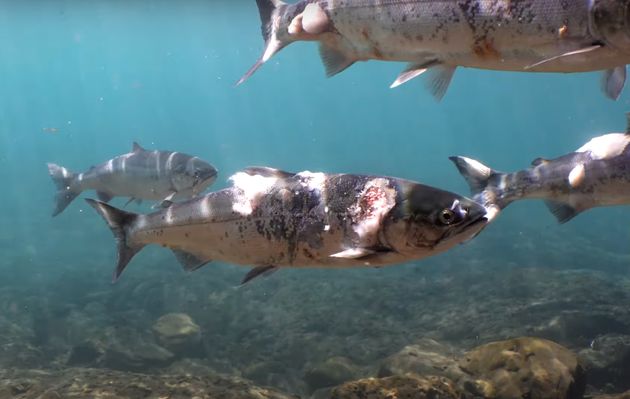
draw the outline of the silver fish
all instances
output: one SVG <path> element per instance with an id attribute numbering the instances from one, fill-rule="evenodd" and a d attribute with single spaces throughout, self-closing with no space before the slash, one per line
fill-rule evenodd
<path id="1" fill-rule="evenodd" d="M 396 87 L 413 79 L 428 71 L 433 72 L 428 86 L 439 100 L 445 93 L 458 66 L 492 70 L 538 72 L 567 72 L 605 71 L 602 86 L 606 95 L 613 99 L 619 98 L 626 79 L 626 64 L 630 64 L 630 0 L 356 0 L 302 0 L 290 5 L 278 0 L 257 0 L 261 18 L 265 49 L 262 56 L 237 84 L 241 84 L 275 54 L 288 45 L 297 41 L 319 41 L 320 52 L 328 77 L 343 71 L 357 61 L 376 60 L 409 62 L 409 66 L 401 73 L 391 87 Z"/>
<path id="2" fill-rule="evenodd" d="M 475 236 L 486 224 L 484 207 L 464 197 L 410 181 L 388 177 L 304 172 L 292 173 L 270 168 L 256 167 L 246 169 L 231 176 L 232 186 L 147 215 L 129 213 L 94 200 L 87 200 L 108 223 L 118 242 L 118 260 L 114 276 L 116 282 L 132 257 L 146 245 L 157 244 L 171 248 L 186 270 L 192 271 L 213 260 L 254 267 L 244 278 L 243 283 L 282 267 L 317 266 L 321 267 L 384 266 L 427 257 L 444 251 Z"/>
<path id="3" fill-rule="evenodd" d="M 565 223 L 583 211 L 596 207 L 630 204 L 630 117 L 627 130 L 623 133 L 609 133 L 592 139 L 576 151 L 551 160 L 540 158 L 534 160 L 530 168 L 512 173 L 502 173 L 494 170 L 473 159 L 458 156 L 450 158 L 470 185 L 474 199 L 486 206 L 492 217 L 514 201 L 524 199 L 543 199 L 549 209 L 560 223 Z"/>
<path id="4" fill-rule="evenodd" d="M 216 180 L 217 170 L 211 165 L 196 157 L 176 152 L 146 150 L 134 142 L 132 152 L 114 158 L 94 167 L 83 173 L 73 173 L 63 167 L 52 163 L 48 164 L 49 173 L 57 188 L 53 217 L 59 214 L 82 192 L 88 190 L 96 190 L 98 198 L 106 203 L 114 197 L 130 197 L 129 201 L 153 200 L 160 201 L 165 206 L 175 199 L 188 199 L 202 192 Z"/>

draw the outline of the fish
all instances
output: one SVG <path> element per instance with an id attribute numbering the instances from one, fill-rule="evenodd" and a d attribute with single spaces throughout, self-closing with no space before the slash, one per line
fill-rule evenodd
<path id="1" fill-rule="evenodd" d="M 525 199 L 542 199 L 550 211 L 559 223 L 565 223 L 585 211 L 595 207 L 622 205 L 630 205 L 630 116 L 626 115 L 628 120 L 626 132 L 605 134 L 591 139 L 577 150 L 554 159 L 536 158 L 529 168 L 511 173 L 499 172 L 474 159 L 460 156 L 449 157 L 469 184 L 474 199 L 488 208 L 490 214 L 495 216 L 506 207 L 515 201 Z"/>
<path id="2" fill-rule="evenodd" d="M 185 270 L 194 271 L 213 260 L 252 267 L 243 280 L 243 284 L 258 276 L 268 274 L 283 267 L 321 267 L 328 268 L 362 266 L 381 267 L 423 258 L 445 251 L 457 244 L 470 240 L 484 228 L 486 219 L 484 207 L 462 196 L 408 180 L 389 177 L 348 174 L 330 174 L 306 171 L 295 173 L 267 167 L 250 167 L 233 174 L 229 187 L 147 214 L 136 214 L 118 209 L 97 200 L 87 199 L 88 203 L 102 216 L 114 234 L 118 247 L 118 259 L 112 281 L 117 281 L 131 259 L 145 246 L 155 244 L 171 249 Z"/>
<path id="3" fill-rule="evenodd" d="M 265 48 L 263 54 L 237 84 L 242 84 L 279 51 L 296 41 L 319 41 L 319 51 L 328 77 L 334 76 L 359 61 L 375 60 L 407 62 L 407 66 L 392 84 L 393 89 L 430 71 L 428 87 L 438 101 L 444 96 L 458 67 L 505 71 L 570 73 L 575 72 L 604 71 L 601 86 L 607 98 L 618 99 L 626 81 L 626 65 L 630 63 L 630 0 L 518 0 L 303 0 L 290 4 L 277 0 L 256 0 L 260 15 Z"/>
<path id="4" fill-rule="evenodd" d="M 52 217 L 59 215 L 78 195 L 87 190 L 96 190 L 97 197 L 104 202 L 108 202 L 115 197 L 129 197 L 129 202 L 147 200 L 160 201 L 159 205 L 165 207 L 177 199 L 188 199 L 201 193 L 216 180 L 218 172 L 215 167 L 197 157 L 178 152 L 164 151 L 149 151 L 134 141 L 131 153 L 123 154 L 91 168 L 84 173 L 74 173 L 63 167 L 53 163 L 47 163 L 49 173 L 57 189 Z"/>

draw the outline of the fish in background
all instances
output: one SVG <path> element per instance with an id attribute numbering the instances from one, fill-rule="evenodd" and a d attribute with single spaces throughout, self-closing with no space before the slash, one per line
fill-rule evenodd
<path id="1" fill-rule="evenodd" d="M 290 5 L 279 0 L 257 0 L 265 43 L 264 54 L 237 84 L 243 83 L 260 67 L 283 48 L 296 41 L 317 41 L 320 45 L 320 54 L 328 76 L 336 75 L 358 61 L 376 60 L 409 62 L 408 66 L 397 78 L 391 87 L 397 87 L 429 71 L 431 75 L 428 86 L 438 100 L 444 95 L 458 66 L 491 70 L 566 73 L 605 70 L 602 85 L 603 90 L 610 99 L 618 99 L 626 79 L 626 64 L 630 63 L 630 0 L 520 0 L 516 1 L 500 0 L 302 0 Z"/>
<path id="2" fill-rule="evenodd" d="M 489 208 L 494 215 L 516 200 L 527 199 L 543 199 L 549 209 L 560 223 L 565 223 L 583 211 L 596 207 L 630 204 L 630 127 L 630 116 L 627 115 L 628 123 L 626 133 L 609 133 L 592 139 L 574 152 L 549 160 L 541 158 L 534 160 L 530 168 L 512 173 L 503 173 L 492 169 L 476 160 L 459 156 L 450 158 L 470 185 L 474 199 Z"/>
<path id="3" fill-rule="evenodd" d="M 327 267 L 376 266 L 391 265 L 435 255 L 472 238 L 486 226 L 486 209 L 474 201 L 446 191 L 398 178 L 345 174 L 329 174 L 308 172 L 292 173 L 265 167 L 246 168 L 231 177 L 232 186 L 146 215 L 129 213 L 95 200 L 87 200 L 106 221 L 116 238 L 118 246 L 118 260 L 114 275 L 115 282 L 134 255 L 147 245 L 156 244 L 170 248 L 186 270 L 193 271 L 213 260 L 254 267 L 243 279 L 244 283 L 260 275 L 272 272 L 278 268 L 308 266 Z"/>
<path id="4" fill-rule="evenodd" d="M 61 166 L 52 163 L 48 164 L 49 173 L 57 188 L 53 217 L 59 214 L 82 192 L 88 190 L 96 190 L 97 197 L 104 202 L 108 202 L 115 197 L 129 197 L 129 202 L 147 200 L 160 201 L 164 207 L 174 200 L 191 198 L 201 193 L 216 180 L 218 171 L 210 164 L 196 157 L 177 152 L 144 150 L 138 143 L 133 143 L 132 152 L 113 158 L 82 173 L 74 173 Z"/>

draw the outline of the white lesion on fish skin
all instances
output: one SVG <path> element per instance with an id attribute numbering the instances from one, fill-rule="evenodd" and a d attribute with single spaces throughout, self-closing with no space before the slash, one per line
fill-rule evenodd
<path id="1" fill-rule="evenodd" d="M 110 159 L 107 163 L 105 168 L 107 172 L 112 173 L 114 172 L 114 160 L 112 159 Z"/>
<path id="2" fill-rule="evenodd" d="M 357 197 L 356 203 L 348 210 L 353 222 L 353 229 L 358 237 L 359 245 L 365 247 L 376 244 L 378 238 L 378 234 L 383 220 L 396 203 L 396 190 L 390 187 L 388 179 L 380 178 L 375 178 L 366 183 L 363 190 Z"/>
<path id="3" fill-rule="evenodd" d="M 630 135 L 623 133 L 611 133 L 605 135 L 599 136 L 592 139 L 576 151 L 582 153 L 589 152 L 593 160 L 603 160 L 613 158 L 620 155 L 630 143 Z"/>
<path id="4" fill-rule="evenodd" d="M 266 177 L 259 175 L 250 175 L 243 172 L 239 172 L 228 178 L 232 183 L 236 193 L 232 207 L 233 211 L 244 216 L 250 215 L 258 203 L 261 197 L 268 193 L 271 188 L 277 183 L 278 177 Z"/>
<path id="5" fill-rule="evenodd" d="M 177 152 L 173 152 L 171 153 L 170 153 L 167 159 L 165 166 L 165 170 L 167 173 L 173 170 L 173 161 L 175 157 L 178 153 Z"/>
<path id="6" fill-rule="evenodd" d="M 326 12 L 317 3 L 310 3 L 305 7 L 304 11 L 293 19 L 288 27 L 287 32 L 296 40 L 317 40 L 318 36 L 326 32 L 330 29 L 331 22 Z"/>
<path id="7" fill-rule="evenodd" d="M 576 188 L 581 185 L 581 184 L 584 180 L 586 175 L 585 172 L 585 166 L 582 162 L 573 168 L 569 174 L 568 179 L 569 184 L 572 188 Z"/>
<path id="8" fill-rule="evenodd" d="M 207 196 L 202 199 L 200 203 L 201 216 L 208 218 L 211 216 L 212 212 L 210 205 L 210 196 Z"/>

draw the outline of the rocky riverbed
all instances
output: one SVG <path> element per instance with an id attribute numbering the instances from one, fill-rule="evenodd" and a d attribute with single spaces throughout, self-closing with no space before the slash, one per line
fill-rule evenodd
<path id="1" fill-rule="evenodd" d="M 591 247 L 592 259 L 553 258 L 554 268 L 541 266 L 528 255 L 532 244 L 524 239 L 513 247 L 514 263 L 486 258 L 484 246 L 468 247 L 464 261 L 460 250 L 421 264 L 379 269 L 341 270 L 284 270 L 241 287 L 238 283 L 246 268 L 214 264 L 191 274 L 184 273 L 160 250 L 148 250 L 115 286 L 108 283 L 109 253 L 105 247 L 80 268 L 51 259 L 52 272 L 42 273 L 41 264 L 8 256 L 0 264 L 3 279 L 0 285 L 0 397 L 134 397 L 125 390 L 130 386 L 144 386 L 144 397 L 179 397 L 169 387 L 181 378 L 198 397 L 219 397 L 217 386 L 237 398 L 255 391 L 254 397 L 351 398 L 438 397 L 578 397 L 620 393 L 630 389 L 630 281 L 621 265 L 630 259 Z M 573 251 L 558 241 L 558 254 Z M 86 386 L 99 396 L 76 390 L 76 386 Z"/>

